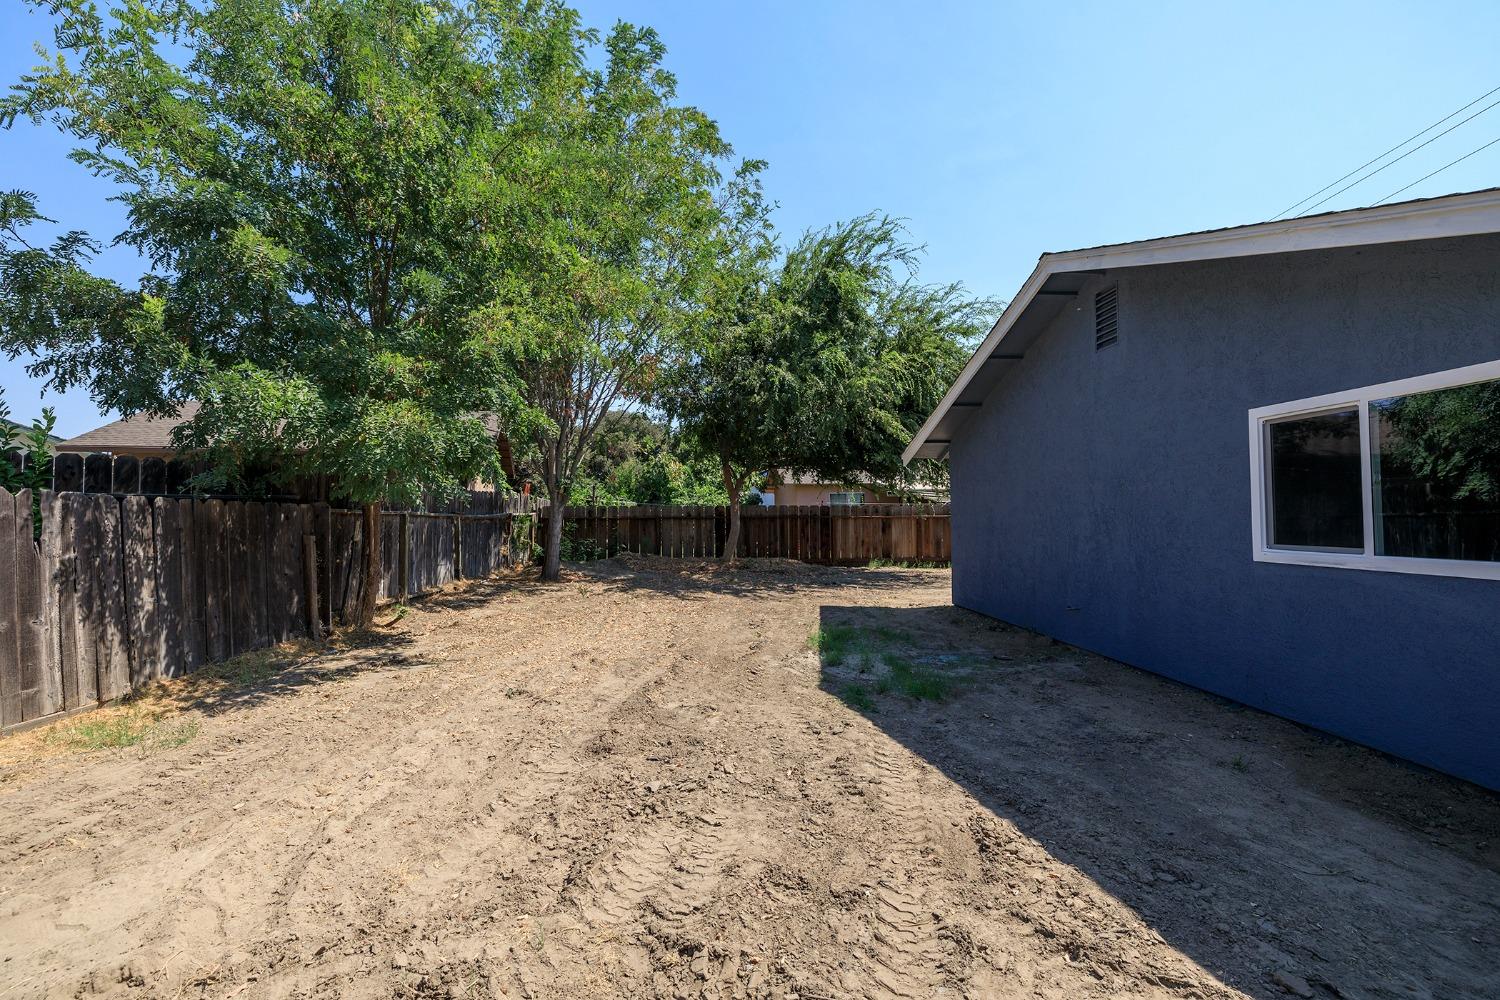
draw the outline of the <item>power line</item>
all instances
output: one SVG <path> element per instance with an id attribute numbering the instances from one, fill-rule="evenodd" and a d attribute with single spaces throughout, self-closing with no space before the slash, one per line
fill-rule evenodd
<path id="1" fill-rule="evenodd" d="M 1496 87 L 1405 140 L 1316 191 L 1273 216 L 1270 221 L 1275 221 L 1331 188 L 1405 146 L 1433 129 L 1438 127 L 1469 108 L 1500 91 L 1500 87 Z"/>
<path id="2" fill-rule="evenodd" d="M 1386 163 L 1348 184 L 1298 213 L 1298 217 L 1305 215 L 1353 187 L 1360 184 L 1411 155 L 1500 104 L 1499 99 L 1471 115 Z"/>
<path id="3" fill-rule="evenodd" d="M 1402 187 L 1373 203 L 1371 207 L 1382 204 L 1399 194 L 1423 182 L 1453 166 L 1500 142 L 1500 136 L 1452 161 L 1411 183 Z"/>

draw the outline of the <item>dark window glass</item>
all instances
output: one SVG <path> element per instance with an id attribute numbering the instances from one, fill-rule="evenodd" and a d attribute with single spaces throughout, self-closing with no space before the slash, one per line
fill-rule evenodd
<path id="1" fill-rule="evenodd" d="M 1268 425 L 1271 545 L 1320 549 L 1363 549 L 1363 528 L 1360 442 L 1358 409 L 1352 409 L 1272 422 Z"/>
<path id="2" fill-rule="evenodd" d="M 1375 401 L 1370 404 L 1373 485 L 1376 522 L 1376 552 L 1381 555 L 1492 562 L 1500 561 L 1500 380 Z"/>

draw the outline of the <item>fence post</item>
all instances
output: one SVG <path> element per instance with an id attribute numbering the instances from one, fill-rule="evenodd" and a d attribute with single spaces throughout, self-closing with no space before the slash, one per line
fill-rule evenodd
<path id="1" fill-rule="evenodd" d="M 22 518 L 29 527 L 31 513 L 28 493 L 25 512 L 20 511 L 15 499 L 9 492 L 0 487 L 0 726 L 8 727 L 23 722 L 23 667 L 20 648 L 21 624 L 17 597 L 18 571 L 17 560 L 18 539 L 24 537 L 29 543 L 29 533 L 17 529 Z"/>
<path id="2" fill-rule="evenodd" d="M 409 564 L 410 554 L 409 513 L 403 511 L 398 516 L 398 565 L 397 569 L 398 587 L 397 599 L 404 601 L 409 593 Z"/>
<path id="3" fill-rule="evenodd" d="M 325 634 L 332 633 L 334 610 L 334 558 L 332 546 L 332 518 L 329 505 L 325 500 L 313 505 L 314 526 L 320 570 L 320 622 Z"/>
<path id="4" fill-rule="evenodd" d="M 465 579 L 464 568 L 463 537 L 463 515 L 455 513 L 453 521 L 453 561 L 454 565 L 453 576 L 455 580 Z"/>
<path id="5" fill-rule="evenodd" d="M 313 641 L 321 641 L 322 636 L 318 579 L 317 536 L 309 533 L 303 535 L 303 574 L 304 578 L 306 623 L 309 636 Z"/>

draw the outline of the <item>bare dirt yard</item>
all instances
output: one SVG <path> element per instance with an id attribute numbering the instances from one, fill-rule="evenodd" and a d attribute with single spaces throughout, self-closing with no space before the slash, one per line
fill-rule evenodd
<path id="1" fill-rule="evenodd" d="M 552 587 L 525 576 L 479 584 L 423 601 L 370 636 L 342 639 L 330 649 L 254 657 L 152 691 L 135 703 L 0 741 L 0 997 L 798 997 L 1494 998 L 1500 995 L 1500 797 L 949 606 L 946 571 L 823 568 L 776 562 L 729 570 L 703 563 L 631 559 L 591 563 Z"/>

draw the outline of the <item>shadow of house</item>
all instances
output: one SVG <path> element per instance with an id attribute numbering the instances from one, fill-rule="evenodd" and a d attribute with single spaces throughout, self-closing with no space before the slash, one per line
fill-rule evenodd
<path id="1" fill-rule="evenodd" d="M 1262 1000 L 1286 997 L 1305 983 L 1308 997 L 1494 997 L 1474 983 L 1500 981 L 1500 798 L 1481 788 L 952 606 L 902 608 L 830 606 L 820 608 L 821 685 L 966 790 L 978 803 L 1124 903 L 1175 948 L 1230 985 Z M 1007 879 L 1003 856 L 993 877 Z"/>
<path id="2" fill-rule="evenodd" d="M 789 595 L 809 590 L 827 589 L 856 584 L 867 590 L 902 590 L 920 582 L 930 582 L 932 571 L 887 569 L 874 573 L 861 567 L 842 567 L 780 559 L 743 558 L 731 565 L 715 559 L 695 559 L 624 554 L 607 559 L 565 565 L 580 574 L 579 578 L 602 582 L 611 589 L 626 591 L 645 591 L 686 601 L 700 601 L 726 597 L 750 597 L 773 594 Z"/>

